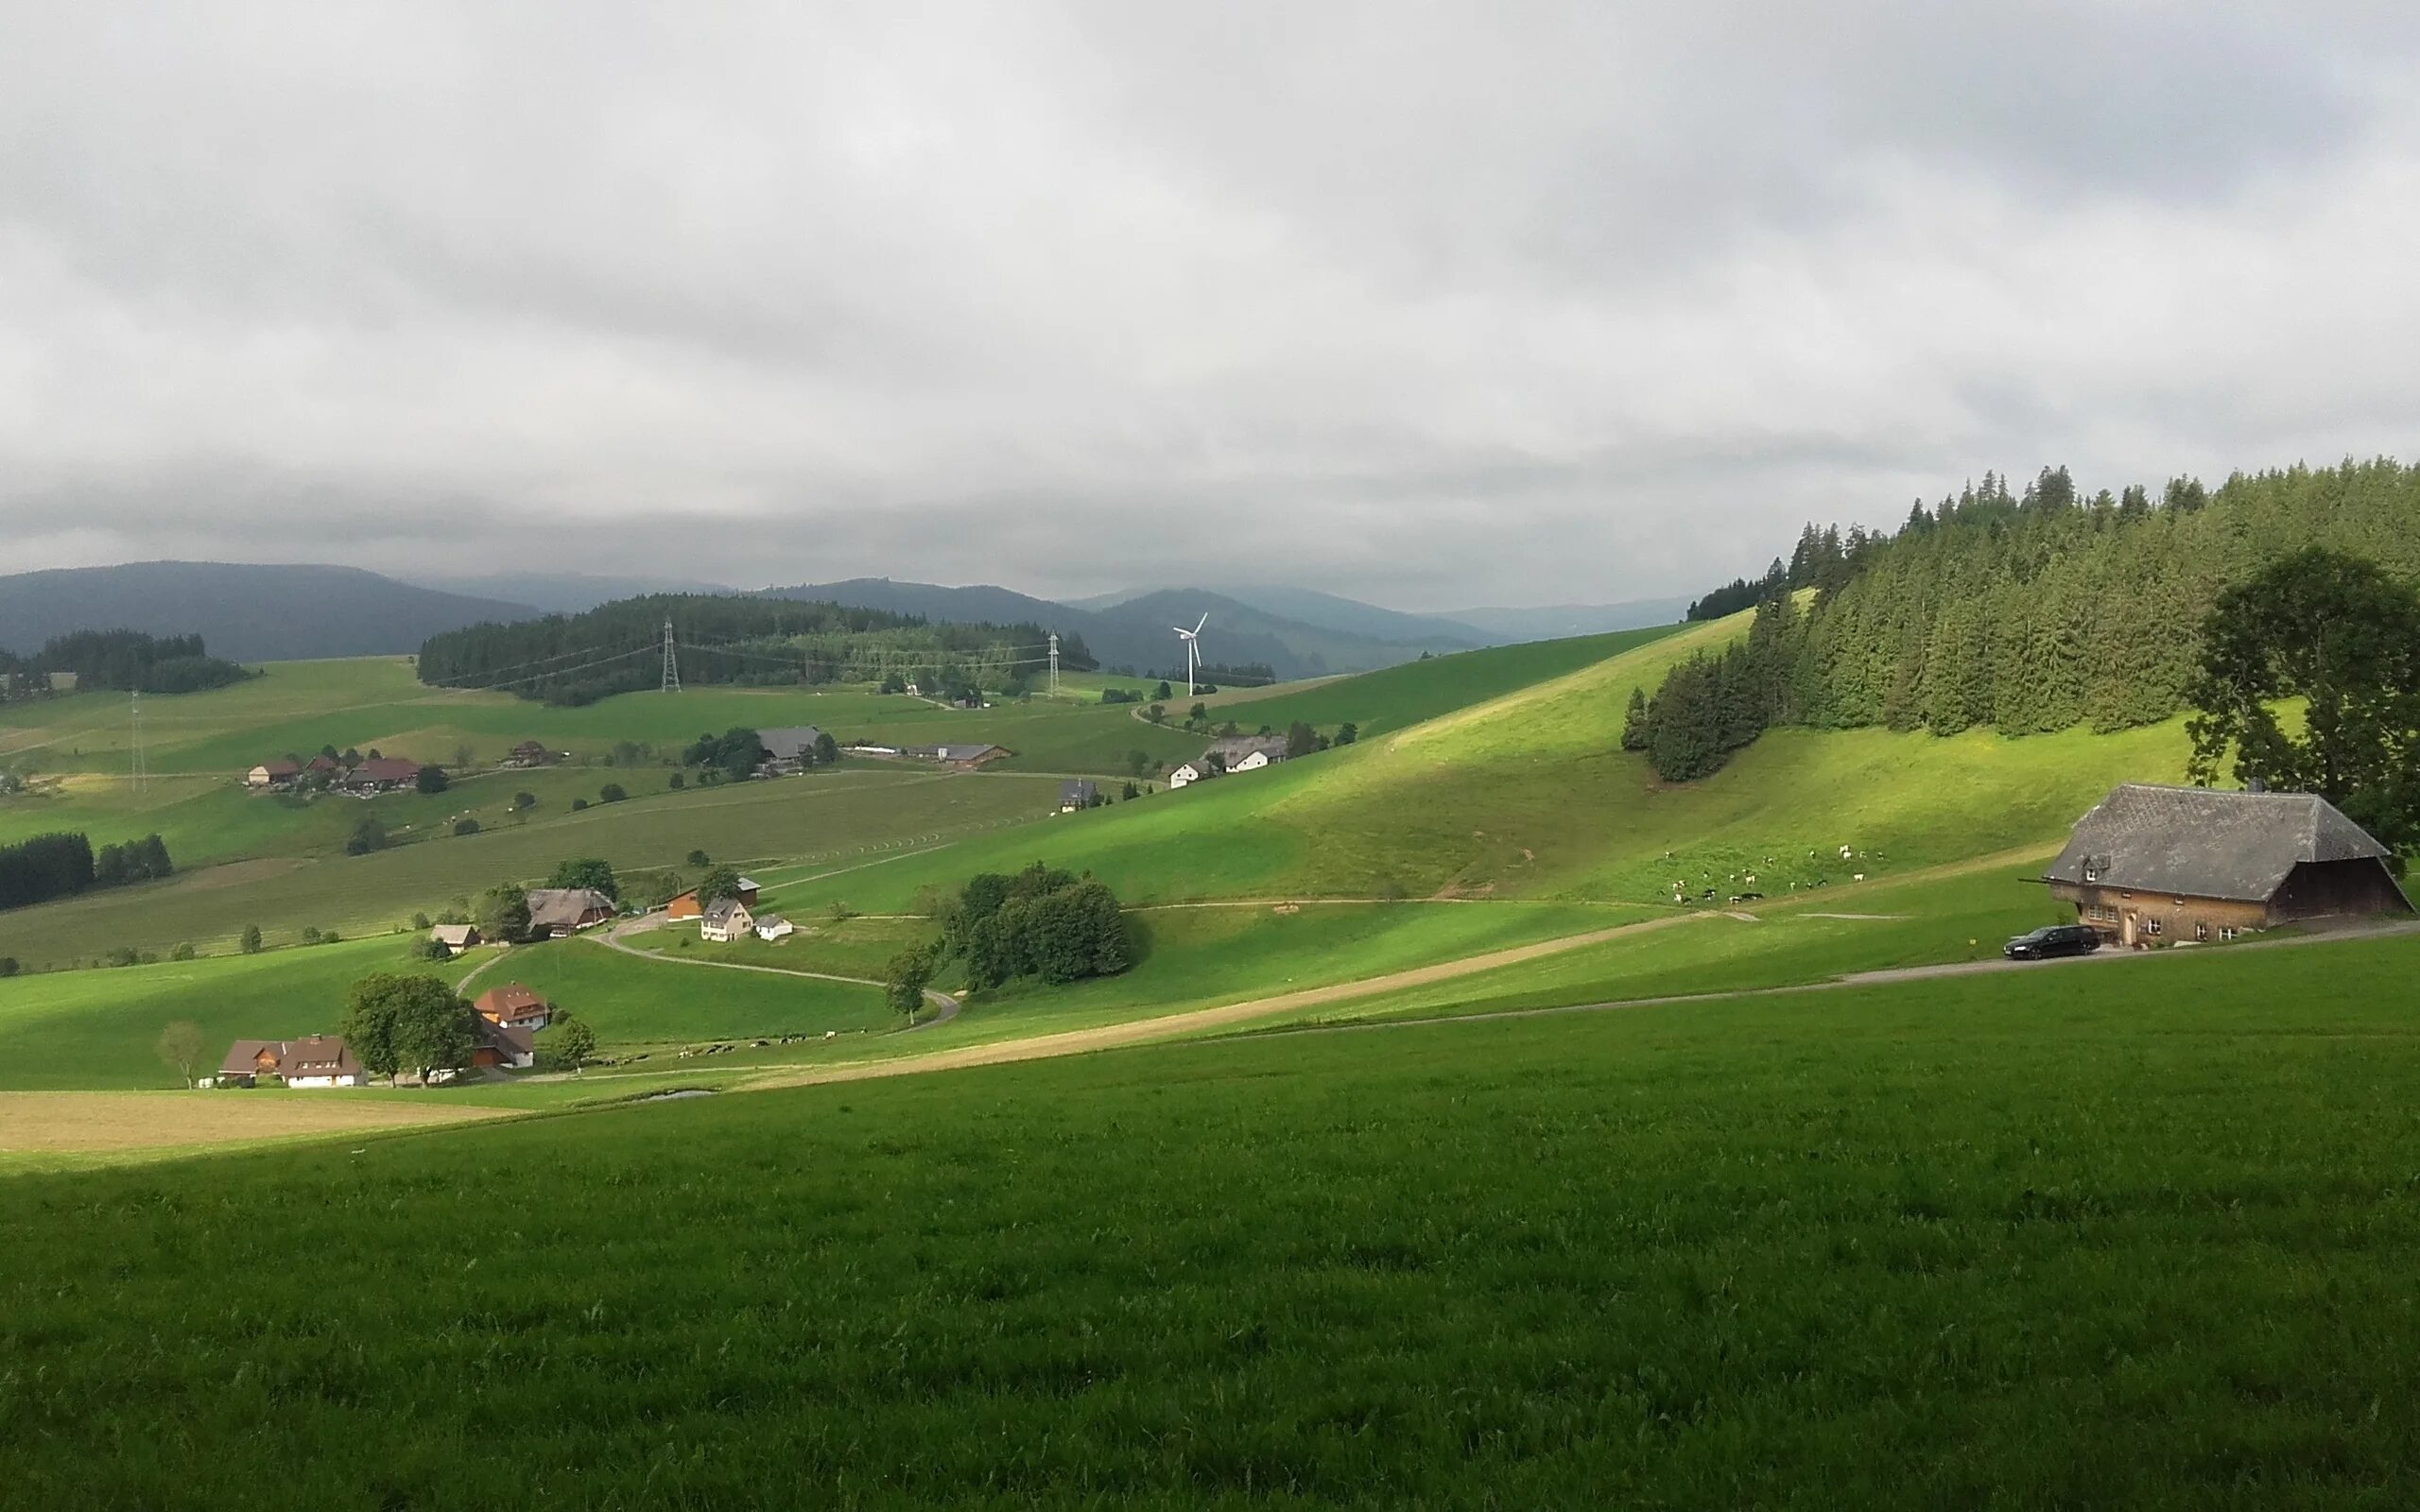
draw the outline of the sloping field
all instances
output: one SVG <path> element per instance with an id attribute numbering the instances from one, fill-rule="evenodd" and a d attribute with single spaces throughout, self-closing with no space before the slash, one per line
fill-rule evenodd
<path id="1" fill-rule="evenodd" d="M 1398 730 L 1557 679 L 1683 631 L 1682 626 L 1661 626 L 1613 633 L 1520 644 L 1437 657 L 1354 677 L 1326 679 L 1307 686 L 1226 692 L 1207 699 L 1219 719 L 1232 719 L 1250 730 L 1265 723 L 1280 732 L 1299 719 L 1326 730 L 1349 720 L 1366 736 Z"/>
<path id="2" fill-rule="evenodd" d="M 2420 1470 L 2420 1316 L 2409 1306 L 2420 1055 L 2411 1012 L 2420 940 L 2197 955 L 2037 974 L 1538 1020 L 1275 1037 L 842 1087 L 722 1097 L 303 1149 L 0 1182 L 0 1385 L 13 1496 L 30 1505 L 489 1506 L 569 1499 L 591 1504 L 1737 1505 L 2387 1505 Z"/>
<path id="3" fill-rule="evenodd" d="M 1053 808 L 1057 784 L 1043 777 L 947 775 L 910 770 L 861 770 L 637 798 L 572 814 L 559 810 L 524 826 L 414 844 L 358 857 L 336 856 L 268 868 L 260 862 L 186 872 L 166 882 L 90 893 L 76 899 L 0 914 L 0 953 L 35 965 L 94 959 L 117 946 L 164 953 L 181 941 L 219 954 L 251 922 L 278 943 L 292 940 L 307 926 L 350 933 L 396 929 L 418 908 L 434 911 L 498 881 L 543 879 L 562 858 L 594 854 L 620 867 L 674 865 L 696 847 L 731 863 L 821 858 L 833 863 L 1028 818 Z"/>
<path id="4" fill-rule="evenodd" d="M 1539 684 L 1346 748 L 1010 834 L 990 837 L 807 889 L 873 912 L 905 906 L 921 886 L 1039 859 L 1102 876 L 1131 902 L 1162 902 L 1247 896 L 1540 897 L 1670 903 L 1678 882 L 1692 902 L 1756 890 L 1773 898 L 2055 840 L 2117 781 L 2177 779 L 2187 750 L 2180 723 L 2104 736 L 2079 730 L 2013 741 L 1983 730 L 1947 739 L 1878 730 L 1774 730 L 1705 782 L 1668 787 L 1617 744 L 1624 707 L 1634 687 L 1653 687 L 1673 664 L 1745 630 L 1745 616 L 1673 634 Z"/>

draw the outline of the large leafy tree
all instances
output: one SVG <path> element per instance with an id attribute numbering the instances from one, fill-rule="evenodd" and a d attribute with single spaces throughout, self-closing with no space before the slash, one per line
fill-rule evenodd
<path id="1" fill-rule="evenodd" d="M 618 902 L 620 895 L 619 884 L 609 862 L 594 857 L 565 860 L 558 865 L 548 882 L 548 886 L 555 888 L 589 888 L 603 894 L 610 900 Z"/>
<path id="2" fill-rule="evenodd" d="M 443 982 L 432 977 L 376 973 L 355 982 L 350 991 L 341 1031 L 355 1058 L 372 1074 L 391 1076 L 404 1068 L 417 1071 L 424 1079 L 432 1071 L 457 1069 L 468 1063 L 474 1039 L 472 1007 Z"/>
<path id="3" fill-rule="evenodd" d="M 2399 850 L 2420 841 L 2420 593 L 2368 560 L 2313 547 L 2290 556 L 2220 595 L 2203 627 L 2203 662 L 2190 688 L 2191 774 L 2198 782 L 2215 780 L 2230 749 L 2238 780 L 2321 794 Z M 2297 698 L 2306 701 L 2301 731 L 2293 733 L 2277 714 L 2280 702 Z"/>
<path id="4" fill-rule="evenodd" d="M 739 895 L 740 873 L 734 868 L 727 866 L 717 866 L 709 870 L 701 880 L 697 889 L 699 906 L 703 908 L 721 899 L 736 899 Z"/>
<path id="5" fill-rule="evenodd" d="M 526 893 L 520 886 L 510 884 L 501 884 L 482 891 L 475 902 L 472 914 L 482 936 L 490 940 L 509 942 L 521 939 L 529 933 L 530 913 Z"/>

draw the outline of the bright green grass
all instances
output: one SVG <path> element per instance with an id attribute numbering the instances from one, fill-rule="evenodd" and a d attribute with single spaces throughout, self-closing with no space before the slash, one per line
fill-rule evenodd
<path id="1" fill-rule="evenodd" d="M 2073 907 L 2056 903 L 2031 877 L 2040 870 L 2011 864 L 1949 877 L 1843 889 L 1840 895 L 1756 909 L 1752 922 L 1712 911 L 1675 925 L 1447 981 L 1308 1009 L 1293 1018 L 1307 1022 L 1346 1022 L 1398 1017 L 1447 1016 L 1753 989 L 1822 982 L 1852 973 L 1995 958 L 2007 939 L 2045 922 L 2073 921 Z M 1884 918 L 1825 917 L 1840 913 L 1897 915 Z"/>
<path id="2" fill-rule="evenodd" d="M 290 941 L 307 925 L 354 933 L 394 928 L 417 910 L 436 911 L 497 881 L 542 879 L 564 856 L 598 855 L 620 867 L 674 865 L 695 848 L 737 864 L 808 858 L 841 866 L 872 854 L 1026 819 L 1055 806 L 1056 783 L 1039 777 L 941 775 L 915 771 L 845 771 L 640 798 L 575 814 L 544 809 L 527 826 L 409 845 L 362 857 L 266 858 L 184 873 L 167 882 L 105 891 L 0 915 L 0 952 L 37 965 L 91 960 L 118 946 L 161 952 L 185 941 L 209 951 L 226 950 L 247 923 L 258 923 L 273 941 Z"/>
<path id="3" fill-rule="evenodd" d="M 1740 631 L 1738 618 L 1665 637 L 1599 665 L 1353 747 L 1009 834 L 976 840 L 805 889 L 876 913 L 904 908 L 922 887 L 1038 858 L 1101 876 L 1132 902 L 1244 896 L 1507 896 L 1670 902 L 1675 880 L 1727 899 L 1753 870 L 1763 892 L 1848 884 L 1858 871 L 1877 879 L 2022 846 L 2055 845 L 2077 816 L 2119 781 L 2177 779 L 2187 749 L 2180 722 L 2104 736 L 2080 730 L 2013 740 L 1981 730 L 1948 739 L 1882 730 L 1773 730 L 1709 780 L 1679 786 L 1657 782 L 1639 757 L 1618 750 L 1620 714 L 1632 687 L 1651 687 L 1675 662 Z"/>
<path id="4" fill-rule="evenodd" d="M 305 757 L 328 744 L 452 765 L 460 747 L 489 764 L 527 738 L 600 759 L 622 742 L 644 745 L 669 756 L 705 731 L 814 724 L 844 742 L 864 738 L 900 743 L 995 743 L 1014 749 L 1021 769 L 1124 773 L 1128 751 L 1140 748 L 1163 764 L 1193 754 L 1199 740 L 1134 721 L 1128 707 L 1098 705 L 1097 685 L 1061 698 L 1003 699 L 985 710 L 957 710 L 853 686 L 820 690 L 701 688 L 672 695 L 629 693 L 579 708 L 556 708 L 494 693 L 424 687 L 405 658 L 369 658 L 341 661 L 268 663 L 264 676 L 230 689 L 154 699 L 145 705 L 146 755 L 153 772 L 233 777 L 264 759 L 289 754 Z M 96 693 L 0 708 L 0 765 L 118 776 L 127 771 L 130 732 L 124 696 Z"/>
<path id="5" fill-rule="evenodd" d="M 1679 632 L 1681 626 L 1660 626 L 1612 633 L 1501 646 L 1432 658 L 1353 677 L 1325 679 L 1305 687 L 1227 692 L 1207 699 L 1220 720 L 1233 719 L 1249 730 L 1265 724 L 1281 732 L 1296 720 L 1325 730 L 1352 721 L 1363 736 L 1398 730 L 1576 672 Z M 1181 695 L 1171 704 L 1180 716 L 1185 703 Z"/>
<path id="6" fill-rule="evenodd" d="M 337 1029 L 348 988 L 359 977 L 383 970 L 452 978 L 459 972 L 407 958 L 405 939 L 389 936 L 340 944 L 151 966 L 0 979 L 0 1090 L 130 1090 L 182 1087 L 183 1082 L 153 1053 L 163 1028 L 182 1019 L 200 1026 L 206 1047 L 205 1074 L 215 1072 L 227 1047 L 237 1038 L 284 1039 Z"/>
<path id="7" fill-rule="evenodd" d="M 527 984 L 558 1006 L 589 1021 L 607 1053 L 735 1039 L 838 1032 L 853 1035 L 888 1030 L 904 1022 L 888 1010 L 878 988 L 751 971 L 717 970 L 641 959 L 581 938 L 522 948 L 474 984 L 478 991 L 510 980 Z"/>
<path id="8" fill-rule="evenodd" d="M 29 1505 L 888 1504 L 2391 1506 L 2420 1471 L 2420 1314 L 2412 1307 L 2420 939 L 2204 955 L 2032 974 L 1528 1021 L 1294 1036 L 698 1102 L 0 1184 L 0 1418 L 9 1426 L 10 1495 Z"/>
<path id="9" fill-rule="evenodd" d="M 121 779 L 70 778 L 59 788 L 0 801 L 0 843 L 59 829 L 85 832 L 96 845 L 160 833 L 179 867 L 185 868 L 251 857 L 339 854 L 364 816 L 375 816 L 395 843 L 448 837 L 457 819 L 474 817 L 483 829 L 509 828 L 562 816 L 575 798 L 597 803 L 602 787 L 611 782 L 641 797 L 666 791 L 669 773 L 664 768 L 562 767 L 495 772 L 458 779 L 444 793 L 426 796 L 408 790 L 362 800 L 339 795 L 251 792 L 228 777 L 158 778 L 141 794 Z M 510 800 L 524 791 L 539 799 L 534 809 L 515 813 Z"/>
<path id="10" fill-rule="evenodd" d="M 935 931 L 921 919 L 855 918 L 835 925 L 828 918 L 810 916 L 793 919 L 797 933 L 770 944 L 753 937 L 719 944 L 703 940 L 693 919 L 626 936 L 625 945 L 682 959 L 710 960 L 882 979 L 890 959 L 904 948 L 925 941 Z M 763 894 L 757 913 L 781 911 L 779 891 Z"/>

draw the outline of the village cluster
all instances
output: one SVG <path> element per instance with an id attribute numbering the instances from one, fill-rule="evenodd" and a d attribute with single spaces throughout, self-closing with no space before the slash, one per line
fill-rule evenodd
<path id="1" fill-rule="evenodd" d="M 203 1078 L 199 1086 L 251 1089 L 268 1080 L 291 1089 L 352 1088 L 368 1085 L 371 1077 L 341 1035 L 318 1034 L 292 1040 L 237 1040 L 227 1052 L 215 1077 Z M 468 1069 L 474 1072 L 491 1069 L 528 1070 L 536 1064 L 534 1034 L 553 1021 L 552 1005 L 521 983 L 510 983 L 482 993 L 472 1003 L 474 1036 Z M 432 1085 L 453 1080 L 461 1073 L 449 1069 L 432 1072 L 427 1078 Z M 400 1073 L 394 1079 L 398 1085 L 418 1085 L 416 1075 Z"/>

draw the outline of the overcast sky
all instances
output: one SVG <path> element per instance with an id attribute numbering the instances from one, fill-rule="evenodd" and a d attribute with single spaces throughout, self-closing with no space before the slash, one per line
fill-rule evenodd
<path id="1" fill-rule="evenodd" d="M 2069 462 L 2085 489 L 2420 447 L 2420 7 L 2363 6 L 1507 4 L 686 5 L 0 4 L 0 571 L 154 558 L 339 561 L 395 571 L 660 572 L 752 586 L 870 574 L 1065 594 L 1182 581 L 1288 580 L 1413 609 L 1693 593 L 1784 550 L 1805 518 L 1890 522 L 1979 472 Z"/>

